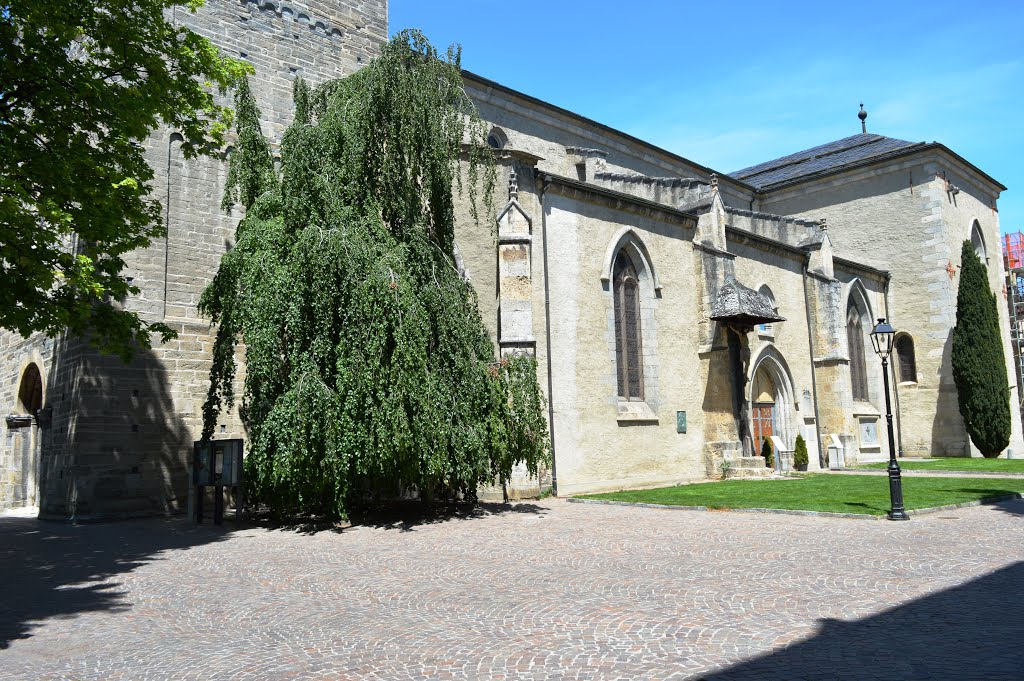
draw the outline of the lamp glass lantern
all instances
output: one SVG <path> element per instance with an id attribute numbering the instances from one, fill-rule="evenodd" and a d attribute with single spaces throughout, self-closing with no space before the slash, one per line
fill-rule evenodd
<path id="1" fill-rule="evenodd" d="M 884 319 L 879 319 L 878 323 L 870 334 L 872 344 L 875 351 L 883 361 L 888 359 L 893 351 L 895 334 L 894 328 Z"/>

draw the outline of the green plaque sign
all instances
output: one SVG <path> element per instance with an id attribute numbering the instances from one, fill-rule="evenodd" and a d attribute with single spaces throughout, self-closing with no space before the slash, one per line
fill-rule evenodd
<path id="1" fill-rule="evenodd" d="M 686 412 L 684 411 L 676 411 L 677 423 L 677 433 L 686 433 L 687 429 Z"/>

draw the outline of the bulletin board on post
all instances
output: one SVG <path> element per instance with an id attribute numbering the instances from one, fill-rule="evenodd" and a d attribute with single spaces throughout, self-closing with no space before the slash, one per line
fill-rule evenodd
<path id="1" fill-rule="evenodd" d="M 242 501 L 243 439 L 225 439 L 223 440 L 202 440 L 194 442 L 190 491 L 190 515 L 198 523 L 202 523 L 206 487 L 214 487 L 214 500 L 213 519 L 215 524 L 222 524 L 223 518 L 224 487 L 231 488 L 234 492 L 236 504 L 236 520 L 241 518 Z"/>

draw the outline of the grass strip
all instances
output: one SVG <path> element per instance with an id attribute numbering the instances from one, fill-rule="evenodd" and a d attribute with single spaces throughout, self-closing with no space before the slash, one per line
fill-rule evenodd
<path id="1" fill-rule="evenodd" d="M 900 467 L 907 470 L 928 470 L 974 472 L 999 473 L 1019 473 L 1024 474 L 1024 459 L 994 459 L 949 457 L 930 461 L 917 461 L 910 459 L 899 459 Z M 857 468 L 878 469 L 885 469 L 888 462 L 877 462 L 862 465 Z"/>
<path id="2" fill-rule="evenodd" d="M 634 490 L 588 495 L 583 498 L 685 506 L 704 506 L 717 509 L 770 508 L 827 512 L 884 515 L 890 508 L 888 478 L 870 475 L 845 475 L 809 474 L 792 479 L 734 480 L 643 490 Z M 934 507 L 1002 497 L 1017 492 L 1024 492 L 1024 480 L 958 477 L 928 478 L 903 478 L 904 502 L 908 510 Z"/>

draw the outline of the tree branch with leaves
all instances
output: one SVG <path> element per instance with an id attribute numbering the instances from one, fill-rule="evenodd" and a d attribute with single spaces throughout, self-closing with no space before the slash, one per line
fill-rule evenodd
<path id="1" fill-rule="evenodd" d="M 180 132 L 185 157 L 220 151 L 233 121 L 231 108 L 218 103 L 216 96 L 252 70 L 246 63 L 223 57 L 211 42 L 173 21 L 174 12 L 196 11 L 202 0 L 0 0 L 0 326 L 26 336 L 32 333 L 87 335 L 98 348 L 129 358 L 136 347 L 149 347 L 151 331 L 167 339 L 173 332 L 163 324 L 146 322 L 116 302 L 140 291 L 121 276 L 125 255 L 164 235 L 159 202 L 151 197 L 153 173 L 144 156 L 143 142 L 162 124 Z"/>

